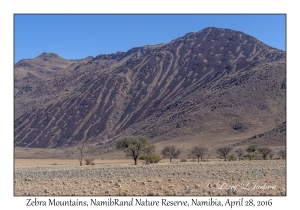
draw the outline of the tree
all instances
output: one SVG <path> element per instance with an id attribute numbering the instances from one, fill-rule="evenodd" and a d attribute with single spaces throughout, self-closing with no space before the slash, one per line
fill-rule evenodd
<path id="1" fill-rule="evenodd" d="M 270 154 L 272 150 L 268 147 L 262 147 L 257 150 L 262 154 L 262 157 L 265 161 L 267 159 L 267 155 L 269 155 Z"/>
<path id="2" fill-rule="evenodd" d="M 254 153 L 256 150 L 257 152 L 257 150 L 259 146 L 258 144 L 253 144 L 251 145 L 245 150 L 249 153 Z"/>
<path id="3" fill-rule="evenodd" d="M 80 151 L 80 156 L 79 163 L 80 161 L 80 166 L 82 166 L 83 154 L 82 149 L 83 151 L 84 144 L 80 145 L 82 146 L 78 146 L 78 148 Z"/>
<path id="4" fill-rule="evenodd" d="M 140 136 L 127 136 L 122 138 L 117 142 L 116 147 L 116 149 L 123 150 L 125 153 L 127 157 L 132 157 L 134 161 L 134 164 L 137 165 L 137 161 L 139 156 L 143 154 L 154 152 L 155 148 L 153 144 L 150 143 L 146 137 Z"/>
<path id="5" fill-rule="evenodd" d="M 226 162 L 227 155 L 232 151 L 230 150 L 234 149 L 230 146 L 223 146 L 225 147 L 221 147 L 216 150 L 217 154 L 219 154 L 219 155 L 222 159 L 223 157 Z"/>
<path id="6" fill-rule="evenodd" d="M 180 152 L 180 150 L 175 147 L 177 146 L 171 145 L 169 146 L 165 146 L 161 152 L 161 153 L 165 159 L 165 157 L 168 157 L 170 160 L 170 164 L 173 158 L 177 158 L 179 156 Z"/>
<path id="7" fill-rule="evenodd" d="M 275 152 L 273 148 L 269 154 L 270 159 L 272 160 L 274 158 Z"/>
<path id="8" fill-rule="evenodd" d="M 240 161 L 242 159 L 240 158 L 244 155 L 245 151 L 241 148 L 239 148 L 235 150 L 235 152 L 239 158 Z"/>
<path id="9" fill-rule="evenodd" d="M 197 157 L 198 161 L 199 164 L 199 160 L 200 158 L 202 163 L 203 159 L 203 156 L 207 153 L 208 149 L 207 147 L 200 147 L 197 146 L 193 147 L 190 153 L 192 157 Z"/>
<path id="10" fill-rule="evenodd" d="M 284 159 L 286 159 L 286 150 L 284 149 L 282 149 L 278 151 L 278 155 Z"/>

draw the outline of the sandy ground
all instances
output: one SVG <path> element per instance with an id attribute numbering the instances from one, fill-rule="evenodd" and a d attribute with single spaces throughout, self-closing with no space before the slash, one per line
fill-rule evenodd
<path id="1" fill-rule="evenodd" d="M 15 159 L 14 163 L 16 167 L 17 166 L 28 166 L 28 165 L 32 166 L 37 165 L 35 166 L 42 165 L 79 165 L 79 160 L 73 159 Z M 94 162 L 96 165 L 99 164 L 122 164 L 126 163 L 129 164 L 133 164 L 133 161 L 130 159 L 115 159 L 111 160 L 99 159 L 95 159 Z M 83 163 L 84 165 L 84 161 L 83 159 Z"/>
<path id="2" fill-rule="evenodd" d="M 282 160 L 225 161 L 217 160 L 199 163 L 195 162 L 181 162 L 175 159 L 172 164 L 165 160 L 157 164 L 144 164 L 140 161 L 138 165 L 134 165 L 132 160 L 128 159 L 120 160 L 95 160 L 95 165 L 87 165 L 79 166 L 78 160 L 61 160 L 55 159 L 41 160 L 15 159 L 14 194 L 17 196 L 39 195 L 50 196 L 86 196 L 90 195 L 95 196 L 166 196 L 170 195 L 175 196 L 206 196 L 251 195 L 284 196 L 286 193 L 286 162 Z"/>

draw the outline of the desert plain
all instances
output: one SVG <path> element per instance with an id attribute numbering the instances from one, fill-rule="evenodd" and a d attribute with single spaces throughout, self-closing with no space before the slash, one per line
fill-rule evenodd
<path id="1" fill-rule="evenodd" d="M 137 165 L 130 159 L 118 159 L 110 160 L 101 158 L 94 160 L 94 165 L 84 165 L 80 166 L 78 160 L 54 159 L 15 159 L 14 180 L 14 195 L 17 196 L 226 196 L 230 195 L 235 196 L 286 196 L 286 161 L 281 159 L 277 160 L 254 160 L 226 161 L 219 159 L 212 159 L 205 162 L 199 162 L 189 159 L 182 163 L 179 159 L 174 159 L 171 163 L 166 159 L 154 164 L 149 164 L 139 161 Z"/>

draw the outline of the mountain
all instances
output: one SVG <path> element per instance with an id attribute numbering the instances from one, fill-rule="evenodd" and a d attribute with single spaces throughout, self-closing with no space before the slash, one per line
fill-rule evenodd
<path id="1" fill-rule="evenodd" d="M 159 147 L 168 144 L 176 144 L 186 149 L 199 144 L 215 146 L 232 143 L 237 144 L 256 135 L 267 133 L 286 122 L 286 52 L 271 47 L 244 33 L 238 31 L 210 27 L 195 33 L 189 33 L 168 43 L 134 48 L 128 51 L 76 60 L 68 60 L 52 53 L 44 53 L 33 59 L 22 60 L 15 64 L 15 146 L 24 147 L 51 148 L 74 146 L 85 142 L 102 153 L 114 151 L 116 140 L 125 135 L 144 135 Z M 285 146 L 285 130 L 282 135 L 272 135 L 273 139 L 265 139 L 272 145 L 273 140 Z"/>

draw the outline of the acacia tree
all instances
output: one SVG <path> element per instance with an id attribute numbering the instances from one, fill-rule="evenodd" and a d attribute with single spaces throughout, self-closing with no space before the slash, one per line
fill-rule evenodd
<path id="1" fill-rule="evenodd" d="M 271 152 L 269 154 L 270 159 L 272 160 L 273 159 L 275 154 L 275 150 L 273 149 L 271 149 Z"/>
<path id="2" fill-rule="evenodd" d="M 267 159 L 267 155 L 269 155 L 270 154 L 272 150 L 268 147 L 262 147 L 257 150 L 262 154 L 262 157 L 265 161 Z"/>
<path id="3" fill-rule="evenodd" d="M 197 157 L 198 161 L 199 164 L 199 160 L 200 158 L 202 163 L 203 159 L 203 156 L 207 153 L 208 149 L 207 147 L 203 147 L 195 146 L 195 148 L 194 146 L 190 152 L 191 156 L 193 157 Z"/>
<path id="4" fill-rule="evenodd" d="M 146 137 L 140 136 L 127 136 L 122 138 L 117 142 L 116 147 L 116 149 L 123 150 L 125 153 L 127 157 L 132 157 L 134 161 L 134 164 L 137 165 L 137 161 L 139 156 L 143 154 L 148 154 L 152 152 L 154 152 L 155 148 L 153 144 L 150 143 Z"/>
<path id="5" fill-rule="evenodd" d="M 223 157 L 226 162 L 227 156 L 233 148 L 230 146 L 223 146 L 225 147 L 221 147 L 216 150 L 217 154 L 219 154 L 219 155 L 222 159 Z"/>
<path id="6" fill-rule="evenodd" d="M 286 159 L 286 150 L 284 149 L 282 149 L 278 151 L 278 155 L 284 159 Z"/>
<path id="7" fill-rule="evenodd" d="M 177 146 L 171 145 L 169 146 L 165 146 L 161 152 L 161 153 L 164 158 L 167 157 L 170 159 L 170 164 L 173 158 L 177 158 L 179 156 L 180 152 L 180 150 L 175 147 Z"/>
<path id="8" fill-rule="evenodd" d="M 243 149 L 241 148 L 239 148 L 235 150 L 235 152 L 239 158 L 240 161 L 241 159 L 241 158 L 244 154 L 245 153 Z"/>
<path id="9" fill-rule="evenodd" d="M 256 152 L 259 146 L 258 144 L 253 144 L 249 146 L 246 150 L 248 153 L 252 153 Z"/>

